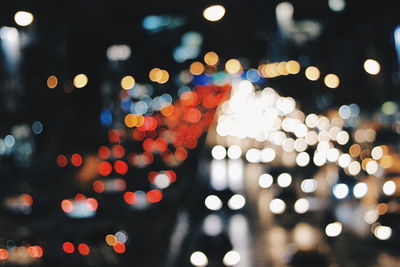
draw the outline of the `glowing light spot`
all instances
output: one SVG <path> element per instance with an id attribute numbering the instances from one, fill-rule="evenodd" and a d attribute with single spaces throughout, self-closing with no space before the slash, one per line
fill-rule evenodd
<path id="1" fill-rule="evenodd" d="M 161 77 L 158 81 L 158 83 L 163 84 L 167 82 L 168 82 L 170 76 L 168 72 L 169 71 L 163 70 L 161 70 Z"/>
<path id="2" fill-rule="evenodd" d="M 72 254 L 75 250 L 75 249 L 74 245 L 70 242 L 64 242 L 62 246 L 62 248 L 65 253 Z"/>
<path id="3" fill-rule="evenodd" d="M 226 11 L 224 7 L 220 5 L 213 5 L 211 6 L 206 8 L 203 12 L 203 17 L 207 20 L 213 22 L 218 21 L 224 17 Z"/>
<path id="4" fill-rule="evenodd" d="M 298 166 L 303 167 L 307 166 L 308 165 L 310 161 L 310 157 L 308 153 L 306 152 L 303 152 L 299 153 L 296 157 L 296 162 Z"/>
<path id="5" fill-rule="evenodd" d="M 354 186 L 353 191 L 353 193 L 356 198 L 361 198 L 367 194 L 368 190 L 368 185 L 364 183 L 358 183 Z"/>
<path id="6" fill-rule="evenodd" d="M 333 89 L 338 87 L 340 83 L 339 77 L 337 75 L 333 74 L 329 74 L 325 76 L 324 81 L 325 85 L 329 88 L 331 88 Z"/>
<path id="7" fill-rule="evenodd" d="M 0 248 L 0 260 L 7 260 L 8 258 L 8 251 L 6 249 Z"/>
<path id="8" fill-rule="evenodd" d="M 56 76 L 52 75 L 50 76 L 49 76 L 47 80 L 47 84 L 48 88 L 53 89 L 57 86 L 58 82 L 58 80 Z"/>
<path id="9" fill-rule="evenodd" d="M 259 186 L 263 188 L 267 188 L 271 187 L 271 186 L 273 183 L 273 177 L 269 174 L 264 174 L 260 175 L 260 176 L 258 180 Z"/>
<path id="10" fill-rule="evenodd" d="M 123 196 L 124 200 L 127 204 L 135 204 L 137 200 L 137 198 L 135 194 L 136 193 L 130 192 L 125 192 Z"/>
<path id="11" fill-rule="evenodd" d="M 293 60 L 289 60 L 291 61 L 288 61 L 286 65 L 287 71 L 288 73 L 292 74 L 296 74 L 300 72 L 300 65 L 297 61 Z"/>
<path id="12" fill-rule="evenodd" d="M 307 199 L 301 198 L 302 199 L 298 199 L 295 203 L 294 208 L 296 212 L 301 214 L 307 212 L 309 209 L 309 203 Z"/>
<path id="13" fill-rule="evenodd" d="M 218 63 L 219 59 L 218 55 L 214 52 L 209 52 L 204 55 L 204 61 L 207 65 L 212 66 L 216 65 Z"/>
<path id="14" fill-rule="evenodd" d="M 383 190 L 384 194 L 389 196 L 394 194 L 396 191 L 396 183 L 394 181 L 388 180 L 390 181 L 386 181 L 383 185 Z"/>
<path id="15" fill-rule="evenodd" d="M 221 160 L 225 158 L 226 156 L 226 150 L 223 146 L 219 145 L 217 145 L 213 147 L 211 153 L 213 158 L 219 160 Z"/>
<path id="16" fill-rule="evenodd" d="M 222 207 L 222 203 L 221 199 L 218 196 L 214 195 L 209 195 L 205 200 L 205 206 L 210 210 L 216 211 L 221 209 Z"/>
<path id="17" fill-rule="evenodd" d="M 124 76 L 121 80 L 121 86 L 124 90 L 128 90 L 133 88 L 135 85 L 135 79 L 131 76 Z"/>
<path id="18" fill-rule="evenodd" d="M 115 236 L 111 234 L 107 235 L 105 239 L 106 243 L 110 246 L 115 246 L 117 244 L 117 240 Z"/>
<path id="19" fill-rule="evenodd" d="M 30 257 L 37 258 L 41 258 L 43 255 L 43 249 L 39 246 L 29 246 L 28 249 L 28 254 Z"/>
<path id="20" fill-rule="evenodd" d="M 97 193 L 101 193 L 104 192 L 105 187 L 103 182 L 99 180 L 95 180 L 97 181 L 94 181 L 92 186 L 94 191 Z"/>
<path id="21" fill-rule="evenodd" d="M 339 236 L 342 231 L 342 224 L 339 222 L 335 222 L 327 225 L 325 229 L 325 232 L 328 237 L 335 237 Z"/>
<path id="22" fill-rule="evenodd" d="M 242 151 L 240 147 L 236 145 L 232 145 L 228 148 L 227 153 L 228 157 L 231 159 L 239 159 L 241 157 L 242 153 Z"/>
<path id="23" fill-rule="evenodd" d="M 242 69 L 240 61 L 236 59 L 231 59 L 226 62 L 225 67 L 226 72 L 230 73 L 228 74 L 233 74 L 237 73 Z"/>
<path id="24" fill-rule="evenodd" d="M 189 70 L 191 74 L 196 75 L 201 75 L 204 71 L 204 65 L 200 62 L 193 62 L 190 66 Z"/>
<path id="25" fill-rule="evenodd" d="M 68 199 L 61 201 L 61 206 L 62 210 L 66 213 L 68 213 L 72 212 L 74 208 L 73 204 L 71 200 L 66 200 Z"/>
<path id="26" fill-rule="evenodd" d="M 284 212 L 286 208 L 286 205 L 284 201 L 280 199 L 276 198 L 271 201 L 269 207 L 272 213 L 276 214 L 280 214 Z"/>
<path id="27" fill-rule="evenodd" d="M 80 254 L 85 256 L 88 255 L 89 255 L 90 251 L 90 247 L 86 244 L 84 243 L 82 243 L 78 245 L 78 250 Z"/>
<path id="28" fill-rule="evenodd" d="M 306 68 L 305 73 L 306 78 L 312 81 L 315 81 L 319 79 L 320 77 L 320 72 L 318 68 L 313 66 L 310 66 Z"/>
<path id="29" fill-rule="evenodd" d="M 68 161 L 66 157 L 67 156 L 62 155 L 58 155 L 56 158 L 56 162 L 59 167 L 65 167 L 67 165 Z"/>
<path id="30" fill-rule="evenodd" d="M 239 263 L 241 258 L 239 253 L 236 251 L 232 250 L 228 252 L 227 252 L 224 257 L 223 260 L 224 265 L 227 266 L 233 266 Z"/>
<path id="31" fill-rule="evenodd" d="M 255 163 L 259 162 L 261 158 L 260 151 L 258 149 L 253 148 L 249 149 L 246 153 L 246 157 L 247 161 L 251 163 Z"/>
<path id="32" fill-rule="evenodd" d="M 242 195 L 238 194 L 236 194 L 231 197 L 228 202 L 228 207 L 233 210 L 238 210 L 244 207 L 246 202 L 246 200 Z"/>
<path id="33" fill-rule="evenodd" d="M 79 74 L 75 76 L 73 80 L 73 83 L 76 88 L 82 88 L 86 86 L 88 82 L 88 77 L 84 74 Z"/>
<path id="34" fill-rule="evenodd" d="M 338 184 L 336 184 L 333 188 L 333 192 L 334 196 L 338 199 L 342 199 L 346 197 L 348 195 L 349 191 L 349 189 L 347 185 L 342 183 Z"/>
<path id="35" fill-rule="evenodd" d="M 204 267 L 208 265 L 208 259 L 206 255 L 203 252 L 197 251 L 193 253 L 192 253 L 190 257 L 190 263 L 197 267 Z"/>
<path id="36" fill-rule="evenodd" d="M 391 227 L 387 226 L 377 226 L 374 230 L 374 234 L 376 237 L 377 238 L 381 240 L 387 240 L 391 237 L 392 233 L 392 231 Z"/>
<path id="37" fill-rule="evenodd" d="M 149 191 L 146 195 L 149 202 L 152 203 L 156 203 L 160 201 L 161 201 L 163 196 L 161 191 L 156 189 Z"/>
<path id="38" fill-rule="evenodd" d="M 154 68 L 150 70 L 149 75 L 149 79 L 154 82 L 159 82 L 157 81 L 161 80 L 163 74 L 161 69 L 157 68 Z"/>
<path id="39" fill-rule="evenodd" d="M 355 175 L 359 174 L 359 173 L 361 170 L 361 166 L 359 162 L 357 161 L 353 161 L 353 163 L 352 161 L 348 167 L 349 172 L 351 175 Z"/>
<path id="40" fill-rule="evenodd" d="M 278 176 L 277 181 L 278 185 L 282 187 L 287 187 L 291 184 L 292 180 L 292 178 L 290 174 L 286 173 L 283 173 Z"/>
<path id="41" fill-rule="evenodd" d="M 123 254 L 126 250 L 126 248 L 125 244 L 121 243 L 118 242 L 115 246 L 113 246 L 114 251 L 119 254 Z"/>
<path id="42" fill-rule="evenodd" d="M 363 65 L 366 72 L 372 75 L 377 75 L 380 71 L 380 63 L 375 60 L 371 59 L 367 59 L 364 63 L 364 65 Z"/>
<path id="43" fill-rule="evenodd" d="M 373 159 L 378 160 L 382 158 L 384 153 L 383 154 L 383 150 L 382 147 L 378 146 L 376 147 L 374 147 L 371 152 L 371 154 L 373 158 Z"/>
<path id="44" fill-rule="evenodd" d="M 112 164 L 106 161 L 101 163 L 100 164 L 98 170 L 100 174 L 100 175 L 105 176 L 109 175 L 110 174 L 112 170 Z"/>
<path id="45" fill-rule="evenodd" d="M 128 171 L 128 164 L 126 162 L 119 160 L 118 160 L 114 162 L 114 169 L 116 173 L 123 175 L 127 173 Z"/>
<path id="46" fill-rule="evenodd" d="M 276 153 L 274 149 L 270 148 L 266 148 L 262 150 L 261 151 L 261 158 L 262 162 L 269 163 L 267 162 L 272 162 L 275 158 L 276 157 Z"/>
<path id="47" fill-rule="evenodd" d="M 81 156 L 82 155 L 80 155 L 76 153 L 71 156 L 71 161 L 72 165 L 75 165 L 73 166 L 78 167 L 82 165 L 83 160 Z"/>
<path id="48" fill-rule="evenodd" d="M 314 179 L 306 179 L 302 181 L 301 186 L 301 190 L 306 193 L 310 193 L 314 192 L 317 188 L 317 181 Z"/>
<path id="49" fill-rule="evenodd" d="M 19 11 L 14 15 L 14 19 L 16 23 L 20 26 L 27 26 L 31 24 L 33 22 L 34 18 L 33 14 L 29 12 L 25 11 Z"/>
<path id="50" fill-rule="evenodd" d="M 370 160 L 366 165 L 366 170 L 368 174 L 375 174 L 378 170 L 378 163 L 376 161 L 372 160 Z"/>

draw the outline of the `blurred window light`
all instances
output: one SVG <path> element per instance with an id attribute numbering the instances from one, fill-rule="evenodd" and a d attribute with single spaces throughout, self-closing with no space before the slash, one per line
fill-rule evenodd
<path id="1" fill-rule="evenodd" d="M 300 214 L 307 212 L 309 209 L 309 203 L 307 199 L 303 198 L 296 200 L 294 207 L 295 211 Z"/>
<path id="2" fill-rule="evenodd" d="M 226 62 L 225 66 L 225 70 L 230 74 L 234 74 L 240 71 L 242 67 L 240 61 L 236 59 L 230 59 Z"/>
<path id="3" fill-rule="evenodd" d="M 374 234 L 376 237 L 377 238 L 381 240 L 387 240 L 391 237 L 392 233 L 392 231 L 391 227 L 387 226 L 380 226 L 382 225 L 378 226 L 374 229 Z"/>
<path id="4" fill-rule="evenodd" d="M 219 60 L 219 55 L 218 57 L 217 53 L 211 51 L 207 53 L 204 56 L 204 61 L 207 65 L 212 66 L 216 65 L 217 64 Z"/>
<path id="5" fill-rule="evenodd" d="M 333 89 L 338 87 L 340 83 L 339 77 L 337 75 L 333 74 L 327 74 L 324 79 L 324 82 L 327 87 Z"/>
<path id="6" fill-rule="evenodd" d="M 394 194 L 396 191 L 396 183 L 394 181 L 388 180 L 390 181 L 386 181 L 383 185 L 383 190 L 384 194 L 389 196 Z"/>
<path id="7" fill-rule="evenodd" d="M 308 153 L 306 152 L 302 152 L 298 154 L 296 158 L 296 162 L 298 166 L 303 167 L 307 166 L 308 165 L 310 161 L 310 157 Z"/>
<path id="8" fill-rule="evenodd" d="M 230 159 L 239 159 L 241 157 L 242 153 L 242 152 L 241 148 L 237 145 L 233 145 L 229 146 L 229 147 L 227 151 L 227 154 Z"/>
<path id="9" fill-rule="evenodd" d="M 367 59 L 364 63 L 364 70 L 368 73 L 372 75 L 376 75 L 379 74 L 381 67 L 380 69 L 380 65 L 378 61 L 371 59 Z"/>
<path id="10" fill-rule="evenodd" d="M 88 82 L 88 78 L 86 74 L 79 74 L 75 76 L 73 80 L 73 83 L 76 88 L 82 88 L 86 86 Z"/>
<path id="11" fill-rule="evenodd" d="M 344 10 L 346 6 L 346 4 L 345 0 L 328 0 L 328 4 L 330 9 L 335 12 L 340 12 Z"/>
<path id="12" fill-rule="evenodd" d="M 128 59 L 131 55 L 131 50 L 129 46 L 127 45 L 113 45 L 108 48 L 106 53 L 107 57 L 110 61 L 124 61 Z"/>
<path id="13" fill-rule="evenodd" d="M 213 158 L 219 160 L 221 160 L 225 158 L 226 156 L 226 150 L 223 146 L 219 145 L 217 145 L 213 147 L 211 153 Z"/>
<path id="14" fill-rule="evenodd" d="M 379 214 L 377 210 L 374 209 L 372 210 L 367 211 L 364 215 L 364 220 L 367 222 L 365 223 L 371 224 L 375 223 L 379 217 Z"/>
<path id="15" fill-rule="evenodd" d="M 220 198 L 218 196 L 214 195 L 209 195 L 205 200 L 205 205 L 209 210 L 216 211 L 221 209 L 222 207 L 222 202 Z"/>
<path id="16" fill-rule="evenodd" d="M 368 185 L 364 183 L 358 183 L 354 186 L 353 191 L 353 193 L 356 198 L 361 198 L 365 196 L 367 194 L 368 190 Z"/>
<path id="17" fill-rule="evenodd" d="M 224 257 L 223 260 L 224 265 L 227 266 L 233 266 L 239 263 L 240 261 L 240 254 L 236 251 L 232 250 L 228 252 L 227 252 Z"/>
<path id="18" fill-rule="evenodd" d="M 261 158 L 262 162 L 269 163 L 267 162 L 272 162 L 275 158 L 276 157 L 276 153 L 274 149 L 270 148 L 266 148 L 262 150 L 261 151 Z"/>
<path id="19" fill-rule="evenodd" d="M 301 190 L 306 193 L 310 193 L 314 192 L 317 188 L 317 181 L 314 179 L 306 179 L 302 181 L 301 186 Z"/>
<path id="20" fill-rule="evenodd" d="M 208 265 L 208 259 L 206 255 L 202 252 L 201 251 L 197 251 L 193 253 L 192 253 L 190 257 L 190 260 L 191 264 L 197 267 L 204 267 Z"/>
<path id="21" fill-rule="evenodd" d="M 271 200 L 269 207 L 272 213 L 276 214 L 280 214 L 284 212 L 286 208 L 286 205 L 284 201 L 278 198 Z"/>
<path id="22" fill-rule="evenodd" d="M 283 173 L 279 175 L 277 179 L 277 182 L 280 187 L 287 187 L 291 184 L 292 180 L 292 178 L 290 174 L 286 173 Z"/>
<path id="23" fill-rule="evenodd" d="M 214 5 L 207 7 L 203 12 L 203 17 L 207 20 L 213 22 L 221 20 L 224 16 L 226 12 L 225 8 L 221 5 Z"/>
<path id="24" fill-rule="evenodd" d="M 250 148 L 246 153 L 246 158 L 248 162 L 252 163 L 256 163 L 260 162 L 261 157 L 260 152 L 260 150 L 254 148 Z"/>
<path id="25" fill-rule="evenodd" d="M 56 76 L 52 75 L 50 76 L 49 76 L 47 80 L 47 84 L 48 88 L 53 89 L 57 86 L 58 82 L 58 80 Z"/>
<path id="26" fill-rule="evenodd" d="M 245 206 L 246 200 L 243 195 L 237 194 L 231 197 L 228 202 L 228 207 L 232 210 L 237 210 L 241 209 Z"/>
<path id="27" fill-rule="evenodd" d="M 132 89 L 135 85 L 135 79 L 131 76 L 127 75 L 129 76 L 125 76 L 122 78 L 120 83 L 122 88 L 125 90 L 127 90 Z"/>
<path id="28" fill-rule="evenodd" d="M 259 186 L 262 188 L 267 188 L 271 187 L 271 186 L 273 183 L 273 177 L 269 174 L 264 174 L 260 175 L 260 176 L 258 180 Z"/>
<path id="29" fill-rule="evenodd" d="M 342 199 L 346 197 L 348 195 L 349 191 L 349 189 L 347 185 L 342 183 L 338 184 L 336 184 L 333 188 L 333 192 L 334 196 L 338 199 Z"/>
<path id="30" fill-rule="evenodd" d="M 305 75 L 308 80 L 315 81 L 319 79 L 320 77 L 320 72 L 318 68 L 314 66 L 308 66 L 305 71 Z"/>
<path id="31" fill-rule="evenodd" d="M 33 14 L 29 12 L 25 11 L 19 11 L 14 15 L 14 19 L 16 23 L 20 26 L 27 26 L 31 24 L 33 22 L 34 18 Z"/>
<path id="32" fill-rule="evenodd" d="M 327 225 L 325 229 L 325 232 L 328 237 L 334 237 L 339 236 L 342 231 L 342 224 L 339 222 L 335 222 Z"/>

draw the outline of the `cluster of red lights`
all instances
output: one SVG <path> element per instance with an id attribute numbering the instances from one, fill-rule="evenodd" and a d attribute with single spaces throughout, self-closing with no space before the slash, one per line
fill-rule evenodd
<path id="1" fill-rule="evenodd" d="M 78 251 L 81 255 L 86 256 L 90 254 L 90 248 L 87 244 L 83 243 L 80 243 L 77 247 Z M 63 251 L 68 254 L 73 254 L 75 251 L 75 247 L 73 243 L 69 242 L 64 242 L 62 246 Z"/>
<path id="2" fill-rule="evenodd" d="M 96 211 L 98 207 L 98 203 L 96 199 L 94 198 L 87 198 L 82 194 L 76 194 L 75 198 L 73 199 L 65 199 L 61 202 L 61 206 L 62 210 L 66 213 L 69 213 L 73 211 L 74 209 L 75 204 L 78 202 L 85 202 L 89 210 Z"/>
<path id="3" fill-rule="evenodd" d="M 43 250 L 41 246 L 35 245 L 37 246 L 31 246 L 27 247 L 27 256 L 34 258 L 41 258 L 43 255 Z M 9 253 L 7 249 L 1 248 L 0 249 L 0 261 L 3 260 L 7 260 L 9 257 Z"/>
<path id="4" fill-rule="evenodd" d="M 76 153 L 71 155 L 70 160 L 71 164 L 76 167 L 80 167 L 82 165 L 83 161 L 82 157 L 80 154 Z M 56 157 L 56 162 L 58 166 L 63 168 L 67 166 L 68 164 L 68 158 L 64 155 L 61 154 Z"/>

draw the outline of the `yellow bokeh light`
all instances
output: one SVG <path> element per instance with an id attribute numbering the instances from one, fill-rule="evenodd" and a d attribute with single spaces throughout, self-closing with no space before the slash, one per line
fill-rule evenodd
<path id="1" fill-rule="evenodd" d="M 76 88 L 82 88 L 86 86 L 88 82 L 88 78 L 87 75 L 83 74 L 79 74 L 75 76 L 73 80 L 73 83 Z"/>
<path id="2" fill-rule="evenodd" d="M 367 59 L 364 63 L 364 65 L 363 65 L 366 72 L 372 75 L 377 75 L 380 71 L 380 65 L 378 61 L 371 59 Z"/>
<path id="3" fill-rule="evenodd" d="M 153 68 L 149 73 L 149 77 L 151 81 L 156 82 L 158 82 L 162 77 L 162 70 L 158 68 Z"/>
<path id="4" fill-rule="evenodd" d="M 226 12 L 224 7 L 220 5 L 212 5 L 204 10 L 203 12 L 203 16 L 206 20 L 214 22 L 219 20 L 222 19 Z"/>
<path id="5" fill-rule="evenodd" d="M 285 62 L 281 62 L 277 64 L 279 65 L 278 66 L 277 68 L 280 75 L 285 75 L 285 76 L 289 74 L 288 70 L 287 69 L 287 63 Z"/>
<path id="6" fill-rule="evenodd" d="M 134 127 L 135 125 L 136 127 L 137 121 L 137 116 L 136 116 L 133 114 L 127 114 L 125 117 L 124 121 L 126 126 L 130 128 Z"/>
<path id="7" fill-rule="evenodd" d="M 324 81 L 325 85 L 329 88 L 331 88 L 333 89 L 338 87 L 340 83 L 339 77 L 337 75 L 333 74 L 329 74 L 325 76 Z"/>
<path id="8" fill-rule="evenodd" d="M 23 11 L 19 11 L 14 15 L 14 19 L 16 23 L 20 26 L 27 26 L 31 24 L 33 22 L 34 18 L 33 14 L 29 13 L 31 12 Z"/>
<path id="9" fill-rule="evenodd" d="M 320 72 L 318 68 L 314 66 L 310 66 L 306 68 L 305 73 L 306 78 L 312 81 L 316 81 L 317 80 L 320 78 Z"/>
<path id="10" fill-rule="evenodd" d="M 288 73 L 292 74 L 296 74 L 300 72 L 300 68 L 301 68 L 299 63 L 298 62 L 294 60 L 291 60 L 287 62 L 286 66 Z"/>
<path id="11" fill-rule="evenodd" d="M 386 155 L 381 158 L 379 162 L 382 167 L 382 168 L 386 169 L 392 167 L 394 162 L 393 157 L 389 155 Z"/>
<path id="12" fill-rule="evenodd" d="M 218 55 L 214 52 L 209 52 L 205 54 L 204 58 L 204 62 L 208 65 L 212 66 L 217 64 L 219 59 Z"/>
<path id="13" fill-rule="evenodd" d="M 52 75 L 50 76 L 49 76 L 47 80 L 47 84 L 48 88 L 52 89 L 56 87 L 58 83 L 58 80 L 56 76 Z"/>
<path id="14" fill-rule="evenodd" d="M 357 157 L 359 156 L 361 152 L 361 148 L 359 144 L 354 144 L 350 146 L 349 150 L 349 154 L 353 157 Z"/>
<path id="15" fill-rule="evenodd" d="M 204 65 L 200 62 L 194 62 L 191 64 L 189 69 L 191 74 L 195 75 L 199 75 L 203 73 L 204 71 Z"/>
<path id="16" fill-rule="evenodd" d="M 107 235 L 105 239 L 106 243 L 110 246 L 115 246 L 118 242 L 115 236 L 111 234 L 110 234 L 108 235 Z"/>
<path id="17" fill-rule="evenodd" d="M 126 76 L 121 79 L 121 87 L 126 90 L 132 89 L 135 85 L 135 79 L 131 76 Z"/>
<path id="18" fill-rule="evenodd" d="M 158 81 L 158 83 L 163 84 L 167 82 L 168 81 L 170 76 L 169 77 L 169 73 L 165 70 L 161 70 L 161 77 Z"/>
<path id="19" fill-rule="evenodd" d="M 226 72 L 231 73 L 229 74 L 234 74 L 240 71 L 241 69 L 241 64 L 239 60 L 235 59 L 231 59 L 226 62 L 225 67 Z"/>

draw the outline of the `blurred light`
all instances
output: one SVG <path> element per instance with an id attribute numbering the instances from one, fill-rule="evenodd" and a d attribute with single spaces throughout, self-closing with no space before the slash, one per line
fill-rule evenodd
<path id="1" fill-rule="evenodd" d="M 329 7 L 332 11 L 339 12 L 343 11 L 345 9 L 346 5 L 346 4 L 345 0 L 329 0 L 328 3 Z"/>
<path id="2" fill-rule="evenodd" d="M 236 145 L 232 145 L 228 147 L 227 154 L 230 159 L 239 159 L 241 157 L 242 153 L 242 151 L 240 147 Z"/>
<path id="3" fill-rule="evenodd" d="M 122 88 L 126 90 L 132 89 L 135 85 L 135 79 L 131 76 L 125 76 L 121 79 L 121 83 L 120 83 Z"/>
<path id="4" fill-rule="evenodd" d="M 376 161 L 372 160 L 370 160 L 366 165 L 366 170 L 368 174 L 375 174 L 378 170 L 378 163 Z"/>
<path id="5" fill-rule="evenodd" d="M 226 156 L 226 150 L 223 146 L 219 145 L 217 145 L 213 147 L 211 153 L 213 158 L 219 160 L 221 160 L 225 158 Z"/>
<path id="6" fill-rule="evenodd" d="M 297 61 L 293 60 L 291 60 L 287 62 L 286 66 L 288 73 L 292 74 L 296 74 L 300 72 L 300 65 Z"/>
<path id="7" fill-rule="evenodd" d="M 6 147 L 10 147 L 10 148 L 14 146 L 15 144 L 15 137 L 12 135 L 6 135 L 4 139 L 4 143 Z"/>
<path id="8" fill-rule="evenodd" d="M 212 66 L 217 64 L 219 59 L 218 55 L 214 52 L 209 52 L 204 55 L 204 62 L 208 65 Z"/>
<path id="9" fill-rule="evenodd" d="M 299 153 L 296 157 L 296 162 L 298 166 L 303 167 L 307 166 L 310 161 L 310 157 L 308 153 L 306 152 L 303 152 Z"/>
<path id="10" fill-rule="evenodd" d="M 214 195 L 209 195 L 205 200 L 205 206 L 210 210 L 216 211 L 221 209 L 222 207 L 222 203 L 221 199 L 218 196 Z"/>
<path id="11" fill-rule="evenodd" d="M 351 112 L 350 107 L 346 105 L 342 105 L 339 109 L 339 115 L 341 118 L 346 119 L 350 118 Z"/>
<path id="12" fill-rule="evenodd" d="M 82 88 L 86 86 L 88 82 L 88 77 L 84 74 L 79 74 L 75 76 L 73 80 L 73 83 L 76 88 Z"/>
<path id="13" fill-rule="evenodd" d="M 394 181 L 388 180 L 390 181 L 386 181 L 383 185 L 383 190 L 384 194 L 390 196 L 388 195 L 393 195 L 396 191 L 396 183 Z"/>
<path id="14" fill-rule="evenodd" d="M 241 195 L 240 194 L 236 194 L 231 197 L 228 202 L 228 207 L 233 210 L 238 210 L 244 207 L 244 206 L 246 202 L 245 198 Z"/>
<path id="15" fill-rule="evenodd" d="M 267 162 L 272 162 L 275 158 L 276 157 L 276 153 L 274 149 L 270 148 L 266 148 L 262 150 L 261 151 L 261 158 L 262 162 L 269 163 Z"/>
<path id="16" fill-rule="evenodd" d="M 58 82 L 58 80 L 56 76 L 52 75 L 50 76 L 49 76 L 47 80 L 47 84 L 48 88 L 53 89 L 57 86 Z"/>
<path id="17" fill-rule="evenodd" d="M 373 148 L 371 152 L 371 157 L 372 155 L 373 159 L 378 160 L 382 158 L 383 156 L 383 151 L 382 147 L 378 146 L 377 146 Z"/>
<path id="18" fill-rule="evenodd" d="M 200 267 L 204 267 L 208 265 L 208 261 L 207 257 L 203 252 L 197 251 L 193 253 L 192 253 L 190 257 L 190 262 L 195 266 Z"/>
<path id="19" fill-rule="evenodd" d="M 114 247 L 113 245 L 113 249 L 116 253 L 120 254 L 122 254 L 126 251 L 126 247 L 125 244 L 118 242 Z"/>
<path id="20" fill-rule="evenodd" d="M 301 214 L 307 212 L 309 209 L 309 203 L 307 199 L 301 198 L 302 199 L 298 199 L 295 203 L 294 208 L 296 212 Z"/>
<path id="21" fill-rule="evenodd" d="M 368 185 L 364 183 L 358 183 L 354 186 L 353 191 L 353 193 L 356 198 L 361 198 L 367 194 L 368 190 Z"/>
<path id="22" fill-rule="evenodd" d="M 241 94 L 246 95 L 250 94 L 254 89 L 253 85 L 250 81 L 244 80 L 240 82 L 238 86 L 238 89 Z"/>
<path id="23" fill-rule="evenodd" d="M 381 109 L 384 114 L 388 115 L 392 115 L 398 112 L 398 108 L 396 103 L 392 101 L 388 101 L 383 103 Z M 398 29 L 400 30 L 400 28 Z M 400 31 L 398 32 L 400 33 Z"/>
<path id="24" fill-rule="evenodd" d="M 19 11 L 14 15 L 14 19 L 16 23 L 20 26 L 26 26 L 30 25 L 33 21 L 34 20 L 34 16 L 29 12 L 23 11 Z"/>
<path id="25" fill-rule="evenodd" d="M 259 186 L 262 188 L 267 188 L 271 187 L 271 186 L 273 183 L 273 177 L 269 174 L 264 174 L 260 175 L 260 176 L 258 180 Z"/>
<path id="26" fill-rule="evenodd" d="M 333 193 L 336 198 L 341 199 L 345 198 L 348 194 L 349 193 L 349 189 L 347 185 L 342 183 L 338 184 L 336 184 L 333 188 Z"/>
<path id="27" fill-rule="evenodd" d="M 190 65 L 189 69 L 190 73 L 194 75 L 201 75 L 204 71 L 204 65 L 200 62 L 194 62 Z"/>
<path id="28" fill-rule="evenodd" d="M 236 251 L 233 250 L 226 253 L 223 259 L 223 262 L 225 266 L 233 266 L 239 263 L 240 259 L 240 254 Z"/>
<path id="29" fill-rule="evenodd" d="M 33 122 L 32 126 L 32 130 L 34 134 L 38 134 L 42 133 L 43 127 L 42 123 L 40 121 L 37 121 Z"/>
<path id="30" fill-rule="evenodd" d="M 211 6 L 206 8 L 203 12 L 203 16 L 206 20 L 214 22 L 219 20 L 222 19 L 226 12 L 224 7 L 220 5 L 213 5 Z"/>
<path id="31" fill-rule="evenodd" d="M 115 236 L 111 234 L 107 235 L 105 239 L 106 243 L 110 246 L 115 246 L 117 243 L 118 242 Z"/>
<path id="32" fill-rule="evenodd" d="M 131 54 L 131 50 L 129 46 L 125 45 L 111 45 L 107 50 L 106 55 L 107 53 L 107 58 L 111 61 L 123 61 L 127 60 L 130 56 Z"/>
<path id="33" fill-rule="evenodd" d="M 287 187 L 291 184 L 292 180 L 292 178 L 290 174 L 286 173 L 283 173 L 278 176 L 277 181 L 278 185 L 282 187 Z"/>
<path id="34" fill-rule="evenodd" d="M 75 250 L 75 249 L 74 245 L 70 242 L 64 242 L 62 246 L 64 252 L 70 254 L 72 254 Z"/>
<path id="35" fill-rule="evenodd" d="M 231 59 L 226 62 L 225 67 L 226 72 L 228 72 L 230 74 L 234 74 L 240 71 L 241 69 L 241 64 L 239 60 L 235 59 Z"/>
<path id="36" fill-rule="evenodd" d="M 325 232 L 328 237 L 335 237 L 339 235 L 342 231 L 342 224 L 339 222 L 335 222 L 327 225 L 325 229 Z"/>
<path id="37" fill-rule="evenodd" d="M 261 158 L 260 151 L 258 149 L 252 148 L 250 149 L 246 152 L 246 158 L 248 162 L 252 163 L 256 163 L 260 161 L 260 156 Z"/>
<path id="38" fill-rule="evenodd" d="M 271 201 L 269 207 L 272 213 L 276 214 L 280 214 L 284 212 L 286 208 L 286 205 L 284 201 L 280 199 L 276 198 Z"/>
<path id="39" fill-rule="evenodd" d="M 314 81 L 318 80 L 320 76 L 320 72 L 318 68 L 313 66 L 310 66 L 306 68 L 305 73 L 306 78 L 312 81 Z"/>
<path id="40" fill-rule="evenodd" d="M 8 258 L 8 251 L 6 249 L 2 248 L 0 248 L 0 260 L 7 260 Z"/>
<path id="41" fill-rule="evenodd" d="M 80 254 L 85 256 L 88 255 L 89 255 L 90 251 L 90 247 L 86 244 L 84 243 L 82 243 L 78 245 L 78 250 Z"/>
<path id="42" fill-rule="evenodd" d="M 304 179 L 301 184 L 301 188 L 303 192 L 308 193 L 314 192 L 317 188 L 317 181 L 314 179 Z"/>
<path id="43" fill-rule="evenodd" d="M 386 240 L 390 238 L 392 234 L 392 230 L 391 227 L 387 226 L 377 226 L 374 230 L 374 234 L 376 237 L 377 238 L 381 240 Z"/>
<path id="44" fill-rule="evenodd" d="M 334 74 L 329 74 L 325 76 L 324 81 L 325 85 L 328 87 L 333 89 L 338 87 L 340 82 L 338 76 Z"/>
<path id="45" fill-rule="evenodd" d="M 154 185 L 159 188 L 162 189 L 167 188 L 170 184 L 170 178 L 166 174 L 162 173 L 156 176 L 154 180 Z"/>
<path id="46" fill-rule="evenodd" d="M 361 166 L 359 162 L 357 161 L 353 161 L 353 163 L 352 161 L 348 167 L 349 172 L 351 175 L 355 175 L 359 174 L 359 173 L 361 170 Z"/>
<path id="47" fill-rule="evenodd" d="M 149 79 L 154 82 L 158 82 L 162 77 L 162 70 L 158 68 L 154 68 L 150 70 L 149 75 Z"/>
<path id="48" fill-rule="evenodd" d="M 376 210 L 370 210 L 366 212 L 364 216 L 364 220 L 369 224 L 372 224 L 376 222 L 376 221 L 379 217 L 378 211 Z"/>
<path id="49" fill-rule="evenodd" d="M 218 215 L 214 214 L 209 214 L 204 220 L 203 225 L 203 229 L 206 234 L 210 236 L 214 236 L 218 235 L 222 232 L 223 228 L 223 222 L 221 218 Z"/>
<path id="50" fill-rule="evenodd" d="M 116 232 L 115 236 L 117 240 L 119 243 L 123 243 L 123 244 L 127 242 L 128 241 L 128 237 L 126 232 L 124 231 L 120 231 Z"/>
<path id="51" fill-rule="evenodd" d="M 351 163 L 351 158 L 349 154 L 345 153 L 345 154 L 340 155 L 338 159 L 338 163 L 340 167 L 344 168 L 348 167 Z"/>
<path id="52" fill-rule="evenodd" d="M 344 145 L 348 142 L 350 137 L 348 133 L 345 131 L 340 131 L 337 135 L 336 139 L 337 141 L 340 145 Z"/>
<path id="53" fill-rule="evenodd" d="M 367 59 L 364 63 L 364 68 L 366 72 L 372 75 L 377 75 L 380 71 L 380 63 L 375 60 L 371 59 Z"/>

